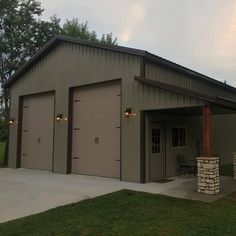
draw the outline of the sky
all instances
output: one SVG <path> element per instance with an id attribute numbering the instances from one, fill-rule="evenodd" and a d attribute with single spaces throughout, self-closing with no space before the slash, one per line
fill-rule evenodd
<path id="1" fill-rule="evenodd" d="M 89 28 L 96 31 L 99 35 L 112 32 L 118 39 L 119 45 L 142 49 L 209 76 L 231 85 L 236 86 L 236 0 L 63 0 L 41 0 L 42 6 L 45 10 L 42 17 L 48 19 L 55 13 L 61 20 L 62 24 L 67 19 L 77 18 L 82 22 L 88 21 Z"/>

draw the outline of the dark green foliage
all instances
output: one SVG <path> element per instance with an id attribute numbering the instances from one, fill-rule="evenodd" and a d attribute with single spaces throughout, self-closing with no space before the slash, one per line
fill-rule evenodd
<path id="1" fill-rule="evenodd" d="M 8 126 L 7 122 L 3 119 L 0 119 L 0 142 L 5 142 L 7 140 L 8 134 Z"/>
<path id="2" fill-rule="evenodd" d="M 8 236 L 9 235 L 30 235 L 34 236 L 65 235 L 84 235 L 104 235 L 125 235 L 148 236 L 152 235 L 169 236 L 206 236 L 210 235 L 219 236 L 234 236 L 236 231 L 236 203 L 234 198 L 227 197 L 214 203 L 204 203 L 200 202 L 167 197 L 163 196 L 125 190 L 96 198 L 61 207 L 36 215 L 24 218 L 4 224 L 0 224 L 0 235 Z"/>
<path id="3" fill-rule="evenodd" d="M 1 167 L 1 166 L 3 163 L 4 158 L 5 150 L 6 147 L 5 142 L 1 142 L 0 140 L 0 169 Z"/>
<path id="4" fill-rule="evenodd" d="M 62 34 L 68 36 L 79 38 L 81 39 L 94 41 L 99 42 L 98 38 L 97 40 L 97 35 L 95 31 L 89 31 L 88 24 L 87 22 L 81 24 L 77 18 L 73 18 L 72 20 L 68 20 L 68 18 L 62 28 Z"/>
<path id="5" fill-rule="evenodd" d="M 41 3 L 35 0 L 0 0 L 0 84 L 7 80 L 21 65 L 28 61 L 30 57 L 49 40 L 56 34 L 61 33 L 60 20 L 53 16 L 50 21 L 43 21 L 39 18 L 44 10 L 41 7 Z M 3 89 L 0 99 L 0 106 L 4 108 L 3 116 L 7 119 L 8 114 L 7 113 L 9 104 L 8 97 L 8 91 Z"/>
<path id="6" fill-rule="evenodd" d="M 95 31 L 90 31 L 87 23 L 79 23 L 78 19 L 67 20 L 65 24 L 61 27 L 60 23 L 60 19 L 55 16 L 51 17 L 49 21 L 45 21 L 40 18 L 43 11 L 40 1 L 34 0 L 0 0 L 0 117 L 4 117 L 7 121 L 9 118 L 9 93 L 8 89 L 1 90 L 1 86 L 6 80 L 10 78 L 15 71 L 26 62 L 55 35 L 62 34 L 83 39 L 109 44 L 117 44 L 117 39 L 113 39 L 111 34 L 104 34 L 101 39 L 98 39 Z M 2 135 L 5 137 L 5 128 Z M 6 159 L 4 163 L 8 163 Z"/>
<path id="7" fill-rule="evenodd" d="M 117 38 L 113 39 L 111 34 L 104 34 L 101 39 L 98 39 L 95 31 L 90 31 L 87 23 L 80 23 L 77 19 L 67 20 L 65 24 L 61 27 L 60 23 L 60 19 L 55 16 L 51 17 L 49 21 L 43 21 L 40 17 L 43 11 L 40 1 L 34 0 L 0 0 L 0 84 L 7 80 L 17 69 L 27 61 L 43 46 L 53 37 L 58 34 L 62 34 L 83 39 L 109 44 L 117 44 Z M 9 97 L 8 92 L 5 88 L 0 97 L 0 107 L 3 107 L 3 116 L 7 119 L 7 114 L 9 103 L 8 99 Z"/>
<path id="8" fill-rule="evenodd" d="M 95 42 L 99 42 L 104 44 L 117 45 L 117 38 L 113 39 L 113 33 L 103 34 L 100 40 L 98 37 L 95 31 L 90 31 L 87 22 L 81 24 L 77 18 L 73 18 L 72 20 L 67 20 L 63 26 L 62 29 L 62 34 L 68 36 L 70 36 L 86 40 L 94 41 Z"/>
<path id="9" fill-rule="evenodd" d="M 117 38 L 113 39 L 113 34 L 111 33 L 107 34 L 103 34 L 100 41 L 102 44 L 107 44 L 118 45 L 118 40 Z"/>

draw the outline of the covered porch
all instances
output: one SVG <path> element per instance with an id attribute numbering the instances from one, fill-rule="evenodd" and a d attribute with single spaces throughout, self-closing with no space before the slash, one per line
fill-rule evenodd
<path id="1" fill-rule="evenodd" d="M 228 101 L 221 104 L 206 103 L 204 106 L 169 109 L 150 110 L 144 112 L 145 128 L 145 182 L 155 182 L 161 179 L 171 179 L 176 177 L 190 180 L 185 183 L 192 184 L 193 192 L 214 195 L 218 193 L 223 194 L 227 192 L 227 187 L 228 183 L 222 180 L 232 180 L 231 188 L 236 187 L 236 183 L 233 181 L 233 177 L 222 177 L 220 180 L 220 168 L 224 166 L 230 166 L 232 174 L 234 164 L 233 153 L 236 149 L 236 141 L 235 136 L 236 130 L 236 126 L 235 122 L 236 118 L 233 102 Z M 192 173 L 182 173 L 180 167 L 179 156 L 183 156 L 190 160 L 196 168 L 192 169 Z M 194 176 L 194 170 L 197 172 Z"/>

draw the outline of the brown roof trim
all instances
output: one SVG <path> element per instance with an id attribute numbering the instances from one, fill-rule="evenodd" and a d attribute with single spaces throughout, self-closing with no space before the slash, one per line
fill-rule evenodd
<path id="1" fill-rule="evenodd" d="M 57 36 L 51 40 L 40 50 L 26 63 L 15 72 L 10 79 L 7 80 L 2 86 L 7 88 L 8 87 L 24 74 L 42 58 L 50 51 L 54 48 L 61 42 L 65 42 L 77 44 L 94 47 L 107 50 L 138 56 L 143 57 L 144 60 L 164 66 L 176 71 L 204 80 L 231 91 L 236 92 L 236 88 L 204 75 L 192 70 L 160 57 L 150 53 L 144 50 L 135 49 L 126 47 L 110 45 L 107 45 L 90 41 L 84 40 L 79 39 L 66 36 Z"/>
<path id="2" fill-rule="evenodd" d="M 226 98 L 222 98 L 220 97 L 207 95 L 196 91 L 184 88 L 179 87 L 169 84 L 154 80 L 153 80 L 138 76 L 135 76 L 135 80 L 145 85 L 151 86 L 154 87 L 159 88 L 173 92 L 179 94 L 185 95 L 208 102 L 211 104 L 218 105 L 229 109 L 236 110 L 236 101 L 231 100 Z"/>

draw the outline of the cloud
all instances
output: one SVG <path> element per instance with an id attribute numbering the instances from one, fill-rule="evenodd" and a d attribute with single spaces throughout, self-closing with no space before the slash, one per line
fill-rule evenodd
<path id="1" fill-rule="evenodd" d="M 227 12 L 227 22 L 225 26 L 226 27 L 222 29 L 222 35 L 219 39 L 218 41 L 219 45 L 217 52 L 219 56 L 225 57 L 229 57 L 234 56 L 236 55 L 236 3 L 234 3 L 234 6 L 231 6 L 231 10 Z"/>
<path id="2" fill-rule="evenodd" d="M 121 41 L 124 42 L 130 41 L 131 37 L 132 37 L 134 32 L 138 26 L 141 20 L 142 21 L 146 15 L 146 11 L 144 3 L 144 1 L 133 1 L 132 6 L 131 4 L 129 15 L 127 16 L 127 20 L 125 25 L 121 32 L 120 32 L 118 36 Z"/>

